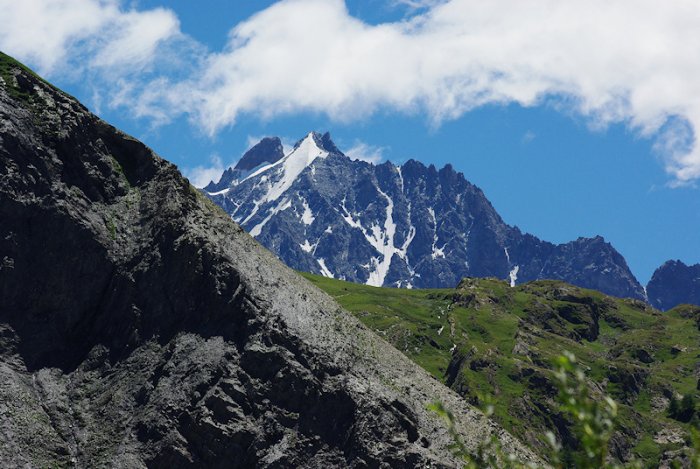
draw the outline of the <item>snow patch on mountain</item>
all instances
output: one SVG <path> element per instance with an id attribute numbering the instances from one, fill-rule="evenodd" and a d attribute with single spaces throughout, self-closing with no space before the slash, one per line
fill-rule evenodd
<path id="1" fill-rule="evenodd" d="M 517 276 L 519 269 L 519 265 L 516 265 L 510 272 L 509 274 L 510 286 L 513 287 L 515 286 L 517 280 Z"/>
<path id="2" fill-rule="evenodd" d="M 302 222 L 307 226 L 312 224 L 315 218 L 311 209 L 308 203 L 305 198 L 301 197 L 302 206 L 304 210 L 301 216 Z"/>
<path id="3" fill-rule="evenodd" d="M 282 203 L 269 212 L 265 219 L 250 230 L 250 234 L 255 237 L 255 236 L 259 236 L 262 231 L 262 229 L 265 225 L 272 217 L 278 213 L 288 209 L 292 207 L 291 201 L 287 199 L 283 199 Z"/>
<path id="4" fill-rule="evenodd" d="M 361 230 L 365 236 L 364 229 L 361 223 L 357 220 L 355 220 L 355 216 L 358 216 L 358 214 L 351 214 L 346 207 L 346 197 L 344 197 L 341 202 L 341 207 L 343 211 L 341 215 L 345 222 L 352 227 Z"/>
<path id="5" fill-rule="evenodd" d="M 212 196 L 221 195 L 227 194 L 231 189 L 229 188 L 227 188 L 220 191 L 214 192 L 207 193 Z"/>
<path id="6" fill-rule="evenodd" d="M 300 174 L 318 158 L 324 158 L 328 156 L 328 152 L 318 147 L 312 131 L 287 155 L 278 161 L 274 163 L 264 166 L 247 177 L 246 180 L 270 172 L 269 177 L 267 174 L 259 180 L 264 183 L 268 183 L 269 187 L 265 195 L 258 200 L 260 204 L 270 201 L 276 200 L 289 189 Z M 273 177 L 276 181 L 272 182 Z"/>
<path id="7" fill-rule="evenodd" d="M 439 258 L 445 258 L 444 249 L 447 246 L 444 244 L 441 249 L 437 247 L 438 238 L 437 229 L 437 222 L 435 212 L 433 208 L 429 206 L 428 211 L 432 220 L 433 230 L 433 234 L 432 253 L 431 255 L 433 260 Z"/>
<path id="8" fill-rule="evenodd" d="M 326 277 L 329 278 L 334 278 L 334 276 L 331 272 L 327 267 L 323 258 L 318 258 L 317 261 L 321 269 L 321 274 Z"/>
<path id="9" fill-rule="evenodd" d="M 415 237 L 416 233 L 416 229 L 413 225 L 409 225 L 409 230 L 403 245 L 397 252 L 400 257 L 408 261 L 407 252 L 408 249 Z"/>
<path id="10" fill-rule="evenodd" d="M 407 268 L 412 279 L 415 275 L 415 269 L 411 265 L 408 256 L 407 252 L 416 235 L 416 230 L 415 226 L 411 222 L 411 204 L 409 201 L 407 204 L 407 219 L 409 224 L 408 233 L 406 236 L 404 243 L 401 247 L 397 252 L 400 258 L 404 260 Z M 407 288 L 411 289 L 413 286 L 409 281 Z M 401 182 L 403 191 L 403 179 Z"/>
<path id="11" fill-rule="evenodd" d="M 383 230 L 377 225 L 372 225 L 372 234 L 370 238 L 365 232 L 365 236 L 370 244 L 381 254 L 382 258 L 376 257 L 372 258 L 374 270 L 370 272 L 369 277 L 366 283 L 373 286 L 382 286 L 391 265 L 393 254 L 399 251 L 394 244 L 394 236 L 396 232 L 396 225 L 393 219 L 394 202 L 387 194 L 380 189 L 377 184 L 376 188 L 379 194 L 384 197 L 387 203 L 386 210 L 386 216 Z"/>

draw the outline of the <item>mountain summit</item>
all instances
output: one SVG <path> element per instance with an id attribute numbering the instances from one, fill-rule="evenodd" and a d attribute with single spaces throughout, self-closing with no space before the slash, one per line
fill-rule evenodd
<path id="1" fill-rule="evenodd" d="M 280 139 L 276 137 L 265 137 L 258 143 L 248 150 L 238 162 L 234 168 L 228 168 L 222 175 L 217 183 L 212 182 L 204 188 L 207 192 L 214 193 L 226 189 L 231 184 L 243 179 L 251 173 L 264 166 L 278 161 L 285 156 L 282 143 Z"/>
<path id="2" fill-rule="evenodd" d="M 339 150 L 328 135 L 311 132 L 281 159 L 277 152 L 264 159 L 269 163 L 230 181 L 226 172 L 219 182 L 204 190 L 209 196 L 257 239 L 290 266 L 296 269 L 375 286 L 412 287 L 453 287 L 464 277 L 497 277 L 515 284 L 537 279 L 557 279 L 617 296 L 645 299 L 644 291 L 630 271 L 623 257 L 601 237 L 583 238 L 558 246 L 539 239 L 505 223 L 479 188 L 469 182 L 449 165 L 439 170 L 411 159 L 399 167 L 390 162 L 377 165 L 350 159 Z M 259 151 L 262 142 L 249 151 Z"/>
<path id="3" fill-rule="evenodd" d="M 257 144 L 247 151 L 234 168 L 243 171 L 253 171 L 265 164 L 273 163 L 284 157 L 284 150 L 280 139 L 276 137 L 265 137 Z"/>

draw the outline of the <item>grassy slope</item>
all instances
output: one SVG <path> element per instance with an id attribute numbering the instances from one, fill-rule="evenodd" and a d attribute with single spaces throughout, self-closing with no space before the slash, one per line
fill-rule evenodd
<path id="1" fill-rule="evenodd" d="M 11 97 L 22 102 L 35 112 L 40 113 L 44 103 L 43 99 L 37 97 L 36 93 L 26 81 L 21 79 L 20 71 L 26 72 L 42 82 L 57 92 L 71 99 L 76 100 L 72 96 L 53 86 L 22 63 L 0 51 L 0 85 L 3 85 Z"/>
<path id="2" fill-rule="evenodd" d="M 589 370 L 593 388 L 611 394 L 620 404 L 619 429 L 612 443 L 612 453 L 621 458 L 637 457 L 653 465 L 664 451 L 681 447 L 689 425 L 667 418 L 668 395 L 696 394 L 700 369 L 700 333 L 697 307 L 679 307 L 663 315 L 638 301 L 612 298 L 595 291 L 577 288 L 560 282 L 538 281 L 512 288 L 502 281 L 491 279 L 466 279 L 458 289 L 408 290 L 377 288 L 303 274 L 387 340 L 435 376 L 477 405 L 481 395 L 494 395 L 496 417 L 504 426 L 536 448 L 544 448 L 543 436 L 546 429 L 554 429 L 566 443 L 568 437 L 566 420 L 556 409 L 550 368 L 553 358 L 564 350 L 572 351 Z M 654 442 L 662 428 L 676 436 L 676 442 Z"/>

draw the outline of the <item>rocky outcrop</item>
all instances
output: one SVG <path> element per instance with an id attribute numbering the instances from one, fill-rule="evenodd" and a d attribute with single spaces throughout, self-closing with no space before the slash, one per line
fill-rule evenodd
<path id="1" fill-rule="evenodd" d="M 377 165 L 351 160 L 338 149 L 327 133 L 323 135 L 311 132 L 280 160 L 277 154 L 269 159 L 277 161 L 252 173 L 234 177 L 235 169 L 226 172 L 218 183 L 207 186 L 205 193 L 262 243 L 293 268 L 345 280 L 379 286 L 430 288 L 455 286 L 464 277 L 495 277 L 509 280 L 513 285 L 537 279 L 556 279 L 621 297 L 645 298 L 643 289 L 630 271 L 623 257 L 601 237 L 583 238 L 561 245 L 546 242 L 506 224 L 479 188 L 469 182 L 449 165 L 439 170 L 411 159 L 399 167 L 389 162 Z M 257 145 L 250 151 L 259 152 Z"/>
<path id="2" fill-rule="evenodd" d="M 650 304 L 662 310 L 668 310 L 680 304 L 689 304 L 700 305 L 700 264 L 691 265 L 689 266 L 678 260 L 674 261 L 670 260 L 665 263 L 655 271 L 647 287 L 647 292 Z"/>
<path id="3" fill-rule="evenodd" d="M 243 171 L 250 171 L 267 163 L 275 163 L 284 156 L 284 150 L 280 139 L 276 137 L 265 137 L 258 143 L 245 153 L 234 168 Z"/>
<path id="4" fill-rule="evenodd" d="M 488 434 L 496 434 L 507 449 L 534 459 L 519 443 L 350 316 L 331 299 L 284 266 L 182 178 L 174 166 L 154 155 L 148 148 L 93 116 L 75 100 L 56 90 L 7 57 L 0 54 L 0 374 L 0 459 L 5 467 L 453 467 L 460 465 L 448 448 L 453 442 L 444 425 L 425 405 L 437 399 L 454 412 L 458 431 L 471 449 Z"/>

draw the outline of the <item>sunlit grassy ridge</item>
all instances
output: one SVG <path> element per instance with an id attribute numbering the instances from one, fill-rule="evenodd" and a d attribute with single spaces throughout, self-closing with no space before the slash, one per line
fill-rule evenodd
<path id="1" fill-rule="evenodd" d="M 413 290 L 377 288 L 303 274 L 365 323 L 441 381 L 450 386 L 475 405 L 483 395 L 494 395 L 494 417 L 508 429 L 535 448 L 546 448 L 544 434 L 547 429 L 554 430 L 565 445 L 577 445 L 570 432 L 570 423 L 555 405 L 556 390 L 552 378 L 553 361 L 564 349 L 574 353 L 587 371 L 593 393 L 609 393 L 620 405 L 617 431 L 611 442 L 611 455 L 620 460 L 636 457 L 655 467 L 662 453 L 684 447 L 690 426 L 697 424 L 697 413 L 690 422 L 677 421 L 667 415 L 670 398 L 698 394 L 700 371 L 700 307 L 682 306 L 663 314 L 638 301 L 619 299 L 554 281 L 538 281 L 511 288 L 506 282 L 494 279 L 465 279 L 457 289 Z"/>

